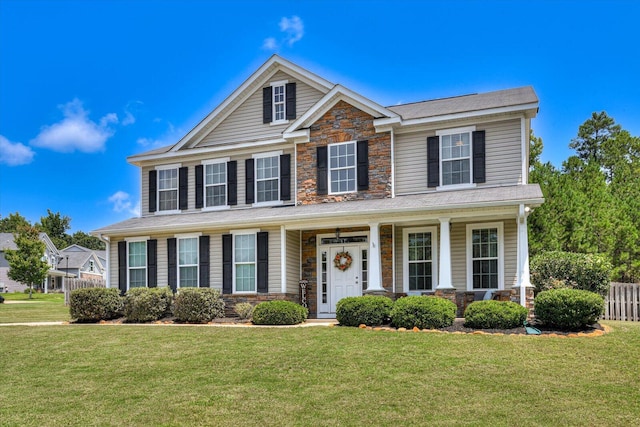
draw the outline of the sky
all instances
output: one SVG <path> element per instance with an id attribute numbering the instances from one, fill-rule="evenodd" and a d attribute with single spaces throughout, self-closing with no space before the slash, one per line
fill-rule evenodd
<path id="1" fill-rule="evenodd" d="M 640 2 L 631 0 L 589 1 L 406 1 L 340 1 L 68 0 L 0 0 L 0 218 L 18 212 L 34 224 L 50 210 L 71 218 L 71 232 L 90 231 L 138 215 L 140 203 L 140 174 L 138 168 L 127 163 L 126 157 L 177 142 L 275 53 L 334 83 L 338 83 L 384 106 L 532 85 L 540 99 L 540 111 L 532 123 L 535 134 L 544 140 L 543 160 L 558 166 L 574 152 L 567 147 L 581 125 L 594 112 L 605 111 L 634 136 L 640 136 Z"/>

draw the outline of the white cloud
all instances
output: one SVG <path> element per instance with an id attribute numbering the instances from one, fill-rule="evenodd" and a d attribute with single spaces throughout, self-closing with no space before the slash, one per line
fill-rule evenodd
<path id="1" fill-rule="evenodd" d="M 147 148 L 157 148 L 166 146 L 174 144 L 181 139 L 182 134 L 180 129 L 176 129 L 174 125 L 170 122 L 168 122 L 166 131 L 162 137 L 156 139 L 143 137 L 138 138 L 136 142 L 141 146 Z"/>
<path id="2" fill-rule="evenodd" d="M 304 34 L 304 25 L 301 19 L 297 16 L 293 16 L 290 18 L 283 17 L 280 22 L 280 30 L 286 34 L 285 41 L 289 46 L 291 46 L 302 38 Z"/>
<path id="3" fill-rule="evenodd" d="M 136 122 L 136 118 L 131 110 L 133 109 L 135 111 L 137 110 L 136 106 L 144 104 L 140 101 L 130 101 L 124 109 L 124 117 L 121 122 L 121 126 L 126 126 L 134 124 Z"/>
<path id="4" fill-rule="evenodd" d="M 287 17 L 282 17 L 279 23 L 280 32 L 285 33 L 279 41 L 274 37 L 266 38 L 263 42 L 263 48 L 267 50 L 278 50 L 283 43 L 290 47 L 299 40 L 301 40 L 304 34 L 304 26 L 303 22 L 299 17 L 295 15 L 289 18 Z"/>
<path id="5" fill-rule="evenodd" d="M 118 213 L 123 212 L 127 212 L 136 216 L 140 216 L 140 203 L 138 202 L 134 205 L 131 199 L 129 194 L 123 191 L 118 191 L 109 197 L 108 201 L 113 204 L 113 210 Z"/>
<path id="6" fill-rule="evenodd" d="M 13 143 L 0 134 L 0 164 L 5 164 L 9 166 L 17 166 L 31 163 L 35 154 L 31 148 L 21 143 L 17 142 Z"/>
<path id="7" fill-rule="evenodd" d="M 45 148 L 60 152 L 68 152 L 79 151 L 89 153 L 104 150 L 105 141 L 116 132 L 109 125 L 118 123 L 118 116 L 114 113 L 110 113 L 101 118 L 97 123 L 88 118 L 89 112 L 84 109 L 81 101 L 77 98 L 59 107 L 63 113 L 64 117 L 61 121 L 42 128 L 38 136 L 29 143 L 34 146 Z"/>

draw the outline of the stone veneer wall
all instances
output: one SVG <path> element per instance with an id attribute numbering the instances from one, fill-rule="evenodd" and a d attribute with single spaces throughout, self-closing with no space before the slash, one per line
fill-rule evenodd
<path id="1" fill-rule="evenodd" d="M 235 304 L 243 302 L 248 302 L 253 304 L 254 306 L 264 301 L 281 300 L 285 300 L 300 303 L 300 298 L 299 294 L 293 294 L 289 293 L 285 294 L 279 293 L 268 293 L 264 294 L 236 295 L 223 294 L 222 297 L 225 304 L 225 317 L 238 317 L 234 310 Z"/>
<path id="2" fill-rule="evenodd" d="M 373 124 L 374 117 L 343 101 L 340 101 L 310 127 L 310 142 L 298 144 L 297 149 L 297 203 L 301 205 L 310 204 L 391 197 L 391 140 L 389 132 L 377 134 Z M 355 141 L 368 139 L 369 169 L 369 190 L 337 195 L 317 195 L 317 147 L 342 142 Z"/>

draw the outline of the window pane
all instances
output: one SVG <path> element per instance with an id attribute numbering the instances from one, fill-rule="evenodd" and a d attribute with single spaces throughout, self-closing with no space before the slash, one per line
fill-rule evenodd
<path id="1" fill-rule="evenodd" d="M 241 264 L 236 266 L 236 291 L 241 292 L 251 292 L 255 291 L 255 264 Z"/>
<path id="2" fill-rule="evenodd" d="M 198 287 L 197 267 L 180 267 L 180 287 Z"/>
<path id="3" fill-rule="evenodd" d="M 255 235 L 235 235 L 235 263 L 255 262 Z"/>
<path id="4" fill-rule="evenodd" d="M 226 183 L 226 163 L 218 163 L 216 164 L 212 164 L 206 165 L 205 185 L 221 184 Z"/>
<path id="5" fill-rule="evenodd" d="M 473 287 L 480 289 L 497 289 L 499 280 L 498 261 L 498 228 L 491 228 L 489 229 L 478 229 L 472 231 Z"/>
<path id="6" fill-rule="evenodd" d="M 167 191 L 159 191 L 159 210 L 177 210 L 177 197 L 178 193 L 177 190 L 171 190 Z"/>
<path id="7" fill-rule="evenodd" d="M 129 242 L 129 267 L 146 267 L 146 242 Z"/>
<path id="8" fill-rule="evenodd" d="M 129 274 L 129 287 L 131 288 L 142 287 L 146 287 L 146 268 L 141 269 L 130 269 Z"/>
<path id="9" fill-rule="evenodd" d="M 179 250 L 178 253 L 179 254 L 178 259 L 179 265 L 198 265 L 198 238 L 188 238 L 186 239 L 178 239 Z"/>
<path id="10" fill-rule="evenodd" d="M 217 206 L 226 206 L 226 185 L 216 185 L 214 186 L 208 186 L 206 189 L 206 207 Z"/>

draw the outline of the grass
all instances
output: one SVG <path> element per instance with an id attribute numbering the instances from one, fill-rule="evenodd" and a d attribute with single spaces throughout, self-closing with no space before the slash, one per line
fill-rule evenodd
<path id="1" fill-rule="evenodd" d="M 58 293 L 47 294 L 37 293 L 33 293 L 33 299 L 29 300 L 29 295 L 24 293 L 15 292 L 15 293 L 2 293 L 6 303 L 0 304 L 0 323 L 40 322 L 49 321 L 69 321 L 69 308 L 64 305 L 64 294 Z M 16 301 L 21 302 L 14 304 L 9 302 Z"/>
<path id="2" fill-rule="evenodd" d="M 118 426 L 122 425 L 153 426 L 204 425 L 231 426 L 345 426 L 368 425 L 527 426 L 566 425 L 587 426 L 635 425 L 640 417 L 640 324 L 608 322 L 615 330 L 605 336 L 590 338 L 547 338 L 527 336 L 499 336 L 370 331 L 344 327 L 280 328 L 232 328 L 201 326 L 83 325 L 0 328 L 2 344 L 0 348 L 0 424 L 8 426 Z"/>

